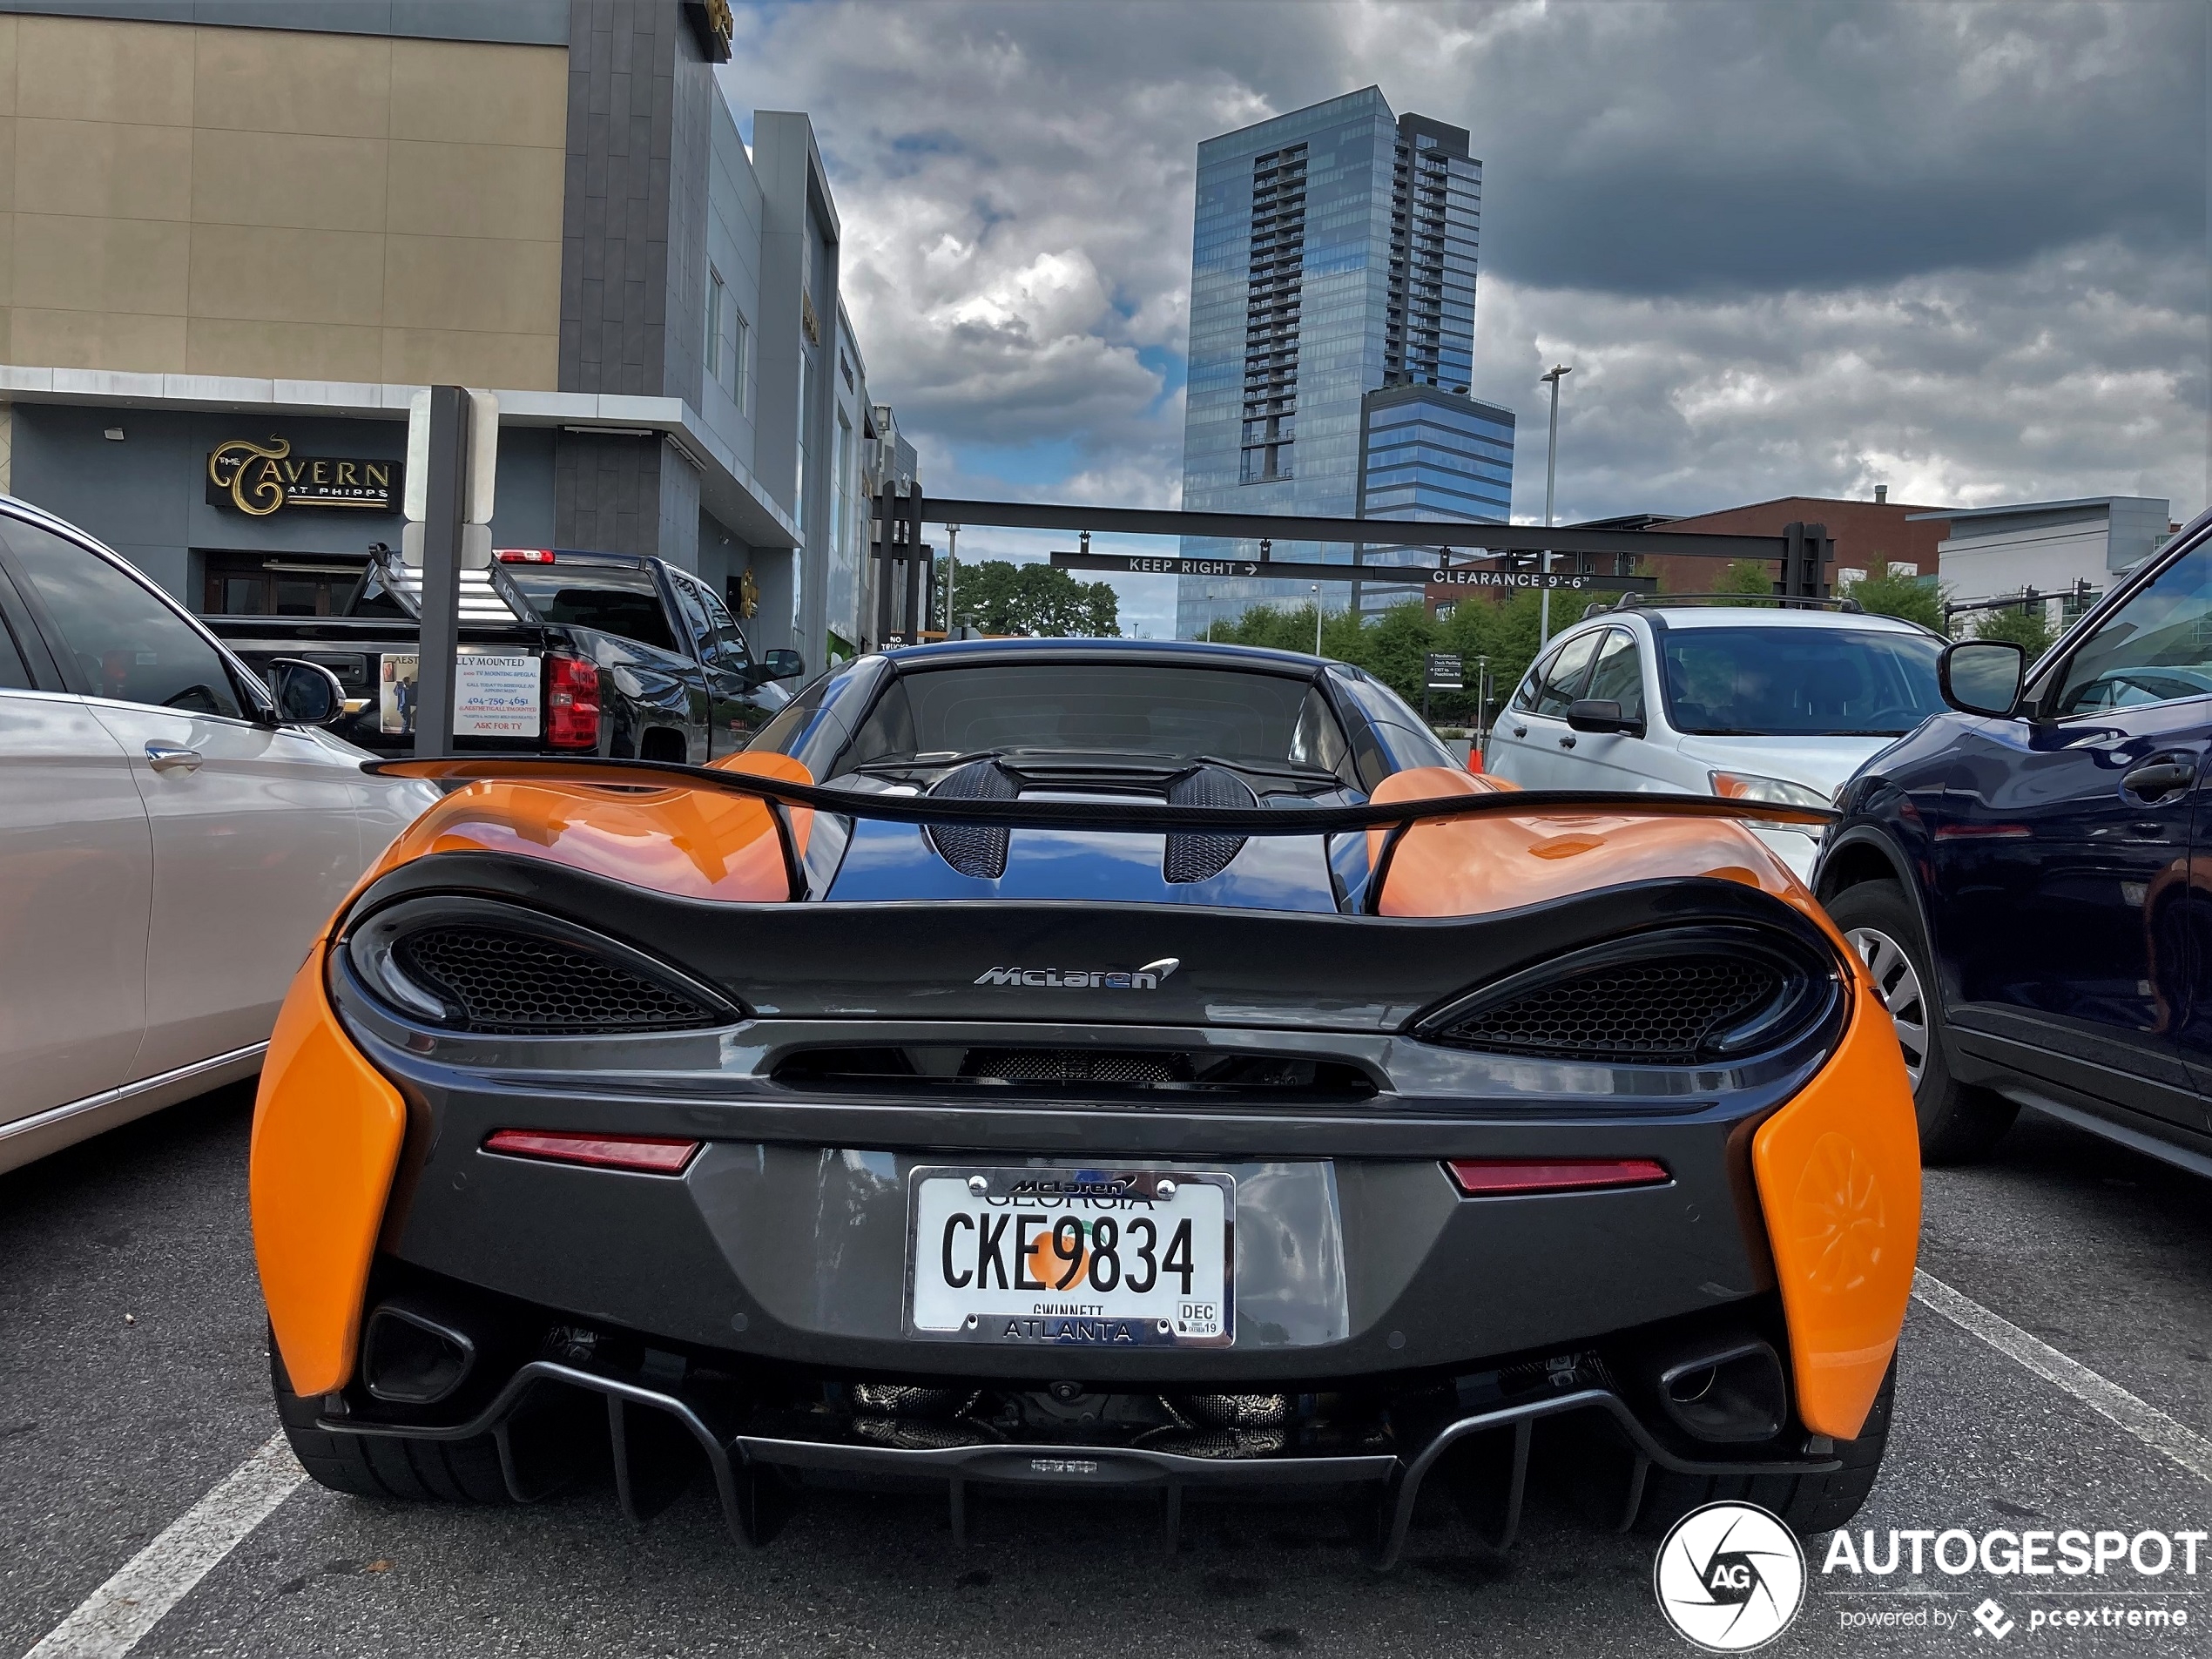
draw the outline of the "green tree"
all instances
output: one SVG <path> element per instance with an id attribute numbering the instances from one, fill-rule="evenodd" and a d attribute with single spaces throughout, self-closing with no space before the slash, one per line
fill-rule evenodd
<path id="1" fill-rule="evenodd" d="M 1493 710 L 1510 695 L 1538 653 L 1541 623 L 1541 597 L 1535 591 L 1522 590 L 1500 598 L 1473 597 L 1460 600 L 1438 626 L 1440 637 L 1434 649 L 1459 653 L 1463 659 L 1467 684 L 1461 693 L 1439 692 L 1433 696 L 1432 718 L 1439 724 L 1469 724 L 1480 721 L 1476 704 L 1480 658 L 1488 658 Z M 1554 610 L 1555 630 L 1575 620 L 1555 594 Z"/>
<path id="2" fill-rule="evenodd" d="M 986 634 L 1055 637 L 1119 636 L 1118 604 L 1115 590 L 1107 582 L 1081 583 L 1067 571 L 1044 563 L 987 560 L 962 564 L 958 570 L 953 600 L 957 621 L 970 621 Z M 943 606 L 947 560 L 938 559 L 936 625 L 944 626 Z"/>
<path id="3" fill-rule="evenodd" d="M 1899 617 L 1941 632 L 1945 627 L 1941 594 L 1935 583 L 1891 573 L 1887 562 L 1877 557 L 1865 577 L 1849 590 L 1849 596 L 1869 613 Z"/>
<path id="4" fill-rule="evenodd" d="M 2015 642 L 2024 648 L 2028 664 L 2033 664 L 2049 649 L 2054 637 L 2048 621 L 2047 606 L 2040 603 L 2023 606 L 2011 606 L 1982 613 L 1973 626 L 1975 638 Z"/>
<path id="5" fill-rule="evenodd" d="M 1770 597 L 1774 591 L 1774 577 L 1769 562 L 1757 560 L 1731 561 L 1715 587 L 1716 592 L 1735 595 Z M 1739 604 L 1747 601 L 1731 601 Z"/>
<path id="6" fill-rule="evenodd" d="M 1494 707 L 1509 695 L 1538 652 L 1540 597 L 1525 590 L 1501 599 L 1472 597 L 1459 603 L 1449 617 L 1437 618 L 1419 601 L 1406 601 L 1364 623 L 1347 610 L 1328 611 L 1322 622 L 1322 655 L 1361 667 L 1381 679 L 1417 708 L 1420 705 L 1427 653 L 1454 651 L 1463 656 L 1467 684 L 1463 691 L 1432 693 L 1431 716 L 1439 725 L 1474 721 L 1479 658 L 1489 658 Z M 1311 653 L 1314 644 L 1314 609 L 1311 603 L 1287 610 L 1261 604 L 1212 625 L 1205 637 L 1217 641 Z M 1554 618 L 1561 627 L 1574 619 L 1561 610 Z"/>

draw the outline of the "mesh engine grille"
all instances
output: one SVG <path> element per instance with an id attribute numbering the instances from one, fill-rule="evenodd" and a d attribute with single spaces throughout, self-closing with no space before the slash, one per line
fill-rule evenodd
<path id="1" fill-rule="evenodd" d="M 1447 1039 L 1460 1045 L 1491 1051 L 1578 1059 L 1687 1063 L 1702 1058 L 1713 1033 L 1764 1005 L 1782 988 L 1782 974 L 1764 961 L 1709 957 L 1627 964 L 1575 975 L 1478 1012 L 1449 1028 Z"/>
<path id="2" fill-rule="evenodd" d="M 701 1028 L 722 1022 L 716 1012 L 608 961 L 539 937 L 479 927 L 432 927 L 409 935 L 396 947 L 408 969 L 442 989 L 462 1007 L 469 1028 L 480 1032 L 565 1034 Z"/>
<path id="3" fill-rule="evenodd" d="M 1165 1053 L 1093 1051 L 1083 1050 L 972 1049 L 963 1069 L 966 1076 L 1022 1083 L 1089 1083 L 1134 1085 L 1187 1081 L 1191 1074 L 1187 1061 L 1181 1055 Z"/>
<path id="4" fill-rule="evenodd" d="M 1207 833 L 1170 833 L 1165 838 L 1162 867 L 1165 880 L 1173 885 L 1210 880 L 1224 872 L 1245 845 L 1246 837 Z M 1238 777 L 1219 767 L 1204 765 L 1172 782 L 1166 799 L 1174 805 L 1249 808 L 1259 804 L 1252 791 Z"/>
<path id="5" fill-rule="evenodd" d="M 1009 833 L 1004 826 L 945 825 L 929 826 L 926 832 L 940 855 L 961 873 L 978 879 L 996 880 L 1004 875 L 1009 845 Z M 929 792 L 933 796 L 958 799 L 1009 799 L 1018 796 L 1018 785 L 992 760 L 986 759 L 960 768 L 941 779 Z"/>

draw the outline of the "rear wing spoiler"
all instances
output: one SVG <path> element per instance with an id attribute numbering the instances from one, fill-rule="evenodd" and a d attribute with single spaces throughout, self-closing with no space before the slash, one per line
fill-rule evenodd
<path id="1" fill-rule="evenodd" d="M 1382 831 L 1368 890 L 1377 896 L 1407 833 L 1416 825 L 1485 818 L 1580 817 L 1730 819 L 1804 826 L 1824 826 L 1840 817 L 1832 810 L 1733 798 L 1635 792 L 1490 789 L 1345 806 L 1223 807 L 1134 800 L 1035 801 L 863 793 L 752 771 L 656 761 L 497 755 L 366 761 L 361 770 L 373 775 L 423 779 L 455 786 L 477 782 L 577 785 L 631 792 L 680 789 L 739 797 L 759 802 L 774 827 L 791 900 L 804 900 L 810 892 L 803 865 L 803 832 L 793 827 L 793 811 L 914 825 L 1228 836 L 1304 836 Z M 780 756 L 739 757 L 774 762 L 804 772 Z"/>
<path id="2" fill-rule="evenodd" d="M 1134 801 L 1033 801 L 872 794 L 712 766 L 604 758 L 580 759 L 502 754 L 363 762 L 365 772 L 457 785 L 480 781 L 564 783 L 619 787 L 703 789 L 843 816 L 926 826 L 960 825 L 1015 828 L 1291 836 L 1407 827 L 1418 821 L 1486 816 L 1604 815 L 1726 819 L 1822 827 L 1840 819 L 1837 811 L 1742 799 L 1665 792 L 1511 789 L 1342 806 L 1224 807 Z"/>

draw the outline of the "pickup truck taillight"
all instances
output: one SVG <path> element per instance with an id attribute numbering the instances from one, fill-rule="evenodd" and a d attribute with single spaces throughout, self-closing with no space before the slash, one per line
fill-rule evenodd
<path id="1" fill-rule="evenodd" d="M 546 710 L 546 740 L 556 748 L 593 749 L 597 746 L 600 724 L 599 670 L 593 661 L 564 651 L 547 651 L 545 658 Z"/>

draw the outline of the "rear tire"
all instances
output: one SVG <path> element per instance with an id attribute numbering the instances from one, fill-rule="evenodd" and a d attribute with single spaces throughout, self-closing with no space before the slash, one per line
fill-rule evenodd
<path id="1" fill-rule="evenodd" d="M 496 1444 L 490 1435 L 455 1442 L 325 1432 L 315 1426 L 322 1412 L 321 1397 L 300 1397 L 293 1392 L 273 1336 L 269 1343 L 273 1392 L 287 1440 L 309 1477 L 331 1490 L 372 1500 L 502 1504 L 513 1502 L 502 1471 Z"/>
<path id="2" fill-rule="evenodd" d="M 1802 1537 L 1829 1531 L 1847 1523 L 1865 1502 L 1878 1476 L 1892 1424 L 1896 1371 L 1894 1356 L 1858 1438 L 1836 1444 L 1842 1467 L 1826 1474 L 1700 1476 L 1651 1468 L 1637 1521 L 1638 1530 L 1661 1534 L 1696 1507 L 1718 1501 L 1744 1501 L 1770 1510 Z"/>
<path id="3" fill-rule="evenodd" d="M 1915 1069 L 1914 1044 L 1920 1048 L 1913 1083 L 1922 1160 L 1931 1165 L 1973 1161 L 1986 1156 L 2018 1116 L 2018 1105 L 1993 1091 L 1957 1081 L 1948 1064 L 1942 1011 L 1929 948 L 1918 916 L 1904 889 L 1891 881 L 1871 881 L 1845 888 L 1826 905 L 1831 917 L 1875 974 L 1898 1026 L 1910 1070 Z"/>

